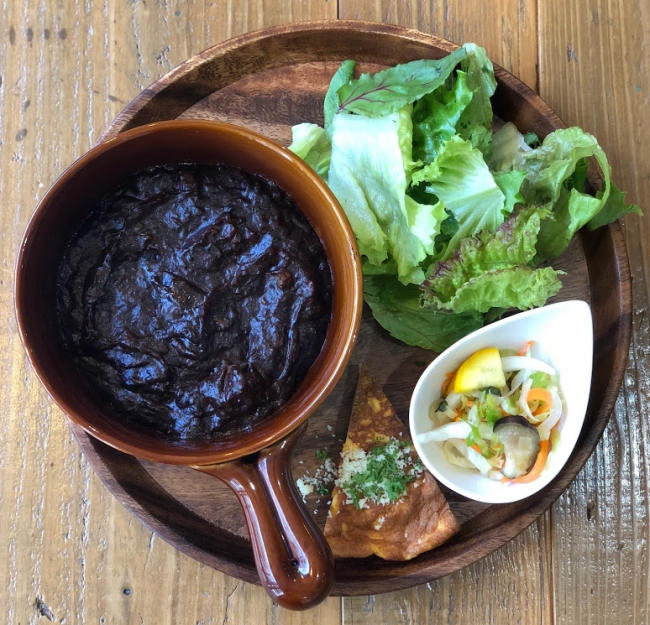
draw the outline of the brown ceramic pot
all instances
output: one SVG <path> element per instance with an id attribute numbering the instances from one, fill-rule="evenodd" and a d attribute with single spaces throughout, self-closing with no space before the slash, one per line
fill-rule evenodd
<path id="1" fill-rule="evenodd" d="M 324 537 L 302 506 L 289 472 L 289 457 L 306 421 L 335 385 L 347 363 L 357 335 L 362 305 L 362 286 L 359 257 L 353 235 L 341 207 L 322 180 L 295 155 L 262 136 L 228 124 L 193 120 L 164 122 L 136 128 L 95 147 L 73 164 L 54 184 L 38 206 L 28 226 L 19 255 L 15 283 L 15 307 L 22 340 L 34 369 L 54 400 L 71 419 L 96 438 L 124 452 L 153 461 L 184 465 L 215 476 L 231 485 L 244 509 L 260 579 L 275 602 L 290 609 L 306 609 L 325 599 L 333 583 L 333 558 Z M 118 419 L 83 381 L 63 345 L 55 313 L 56 270 L 65 247 L 95 201 L 134 171 L 153 165 L 174 162 L 223 163 L 257 173 L 277 183 L 294 198 L 321 238 L 329 261 L 333 279 L 333 313 L 322 351 L 297 391 L 283 408 L 254 427 L 250 432 L 231 434 L 212 441 L 179 441 L 154 432 L 137 429 Z"/>

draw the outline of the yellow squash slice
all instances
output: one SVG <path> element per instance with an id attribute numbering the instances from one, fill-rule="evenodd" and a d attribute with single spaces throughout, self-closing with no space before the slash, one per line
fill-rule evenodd
<path id="1" fill-rule="evenodd" d="M 462 364 L 457 371 L 454 384 L 454 393 L 467 393 L 479 389 L 483 389 L 489 387 L 501 388 L 505 386 L 505 377 L 498 348 L 485 348 L 476 352 L 465 361 Z"/>

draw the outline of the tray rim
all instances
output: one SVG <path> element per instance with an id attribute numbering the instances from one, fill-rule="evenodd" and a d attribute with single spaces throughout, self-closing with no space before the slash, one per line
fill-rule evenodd
<path id="1" fill-rule="evenodd" d="M 498 532 L 499 526 L 490 527 L 486 535 L 476 535 L 464 543 L 462 553 L 457 548 L 445 560 L 455 563 L 438 571 L 434 562 L 422 567 L 413 562 L 406 574 L 388 577 L 370 573 L 365 579 L 336 579 L 332 596 L 366 595 L 403 589 L 447 575 L 475 562 L 492 553 L 514 538 L 542 515 L 568 487 L 592 454 L 605 429 L 621 388 L 627 362 L 632 331 L 630 268 L 623 234 L 620 223 L 616 222 L 597 233 L 582 234 L 582 238 L 595 236 L 611 247 L 615 265 L 618 304 L 620 314 L 616 328 L 617 344 L 622 348 L 615 352 L 612 365 L 613 376 L 602 394 L 600 409 L 593 407 L 591 400 L 588 412 L 595 411 L 596 428 L 588 433 L 554 482 L 542 490 L 539 497 L 531 498 L 530 505 L 520 511 L 516 518 L 508 520 L 508 533 Z M 324 20 L 281 25 L 252 31 L 217 44 L 190 58 L 165 74 L 132 100 L 111 123 L 98 141 L 106 141 L 128 128 L 146 123 L 147 106 L 160 94 L 179 80 L 200 69 L 215 58 L 263 39 L 326 29 L 358 31 L 375 35 L 398 37 L 450 51 L 460 46 L 439 37 L 396 25 L 344 20 Z M 72 431 L 93 468 L 109 491 L 136 517 L 164 540 L 187 555 L 220 571 L 248 582 L 259 584 L 251 555 L 250 562 L 211 561 L 197 545 L 184 539 L 143 506 L 137 498 L 137 490 L 130 489 L 105 470 L 102 453 L 120 453 L 96 441 L 82 430 L 71 424 Z M 506 70 L 495 64 L 494 69 L 499 83 L 504 82 L 519 96 L 534 103 L 555 128 L 566 127 L 561 119 L 534 91 Z M 206 96 L 196 97 L 194 104 Z"/>

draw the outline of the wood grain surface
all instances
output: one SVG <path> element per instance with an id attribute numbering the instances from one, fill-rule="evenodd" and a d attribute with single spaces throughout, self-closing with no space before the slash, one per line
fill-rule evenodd
<path id="1" fill-rule="evenodd" d="M 474 41 L 486 47 L 492 59 L 534 87 L 567 124 L 577 124 L 596 135 L 610 157 L 616 183 L 644 208 L 650 204 L 650 131 L 647 122 L 650 58 L 642 42 L 650 37 L 650 7 L 646 0 L 472 0 L 271 2 L 238 0 L 182 3 L 144 1 L 9 0 L 0 6 L 0 247 L 2 254 L 0 283 L 2 407 L 3 425 L 0 429 L 0 621 L 12 625 L 32 623 L 166 624 L 231 623 L 484 623 L 648 623 L 650 580 L 649 405 L 650 401 L 649 318 L 650 221 L 627 217 L 624 226 L 633 278 L 633 339 L 623 388 L 601 444 L 572 485 L 547 514 L 496 553 L 439 581 L 396 593 L 352 598 L 331 598 L 309 613 L 290 613 L 272 605 L 262 589 L 216 572 L 168 546 L 133 518 L 102 485 L 79 450 L 61 413 L 53 406 L 26 363 L 16 330 L 12 302 L 12 270 L 24 228 L 35 204 L 61 171 L 94 143 L 118 112 L 147 85 L 187 58 L 213 44 L 260 27 L 310 19 L 363 19 L 402 24 L 457 41 Z"/>

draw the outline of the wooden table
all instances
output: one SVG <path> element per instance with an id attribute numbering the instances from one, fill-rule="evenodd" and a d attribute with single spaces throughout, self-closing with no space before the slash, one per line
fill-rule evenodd
<path id="1" fill-rule="evenodd" d="M 486 48 L 491 58 L 534 88 L 569 125 L 577 124 L 596 135 L 613 165 L 614 179 L 641 208 L 650 206 L 650 55 L 643 40 L 650 37 L 650 6 L 646 0 L 453 0 L 390 1 L 332 0 L 269 2 L 229 0 L 179 2 L 68 0 L 7 0 L 0 11 L 0 240 L 2 259 L 0 283 L 2 408 L 3 423 L 0 429 L 0 622 L 15 625 L 30 623 L 106 624 L 311 623 L 526 623 L 649 623 L 650 602 L 650 429 L 645 417 L 650 399 L 650 342 L 648 309 L 650 220 L 632 216 L 624 224 L 633 279 L 633 337 L 625 379 L 612 419 L 595 453 L 567 492 L 533 526 L 494 554 L 442 580 L 403 591 L 370 597 L 331 598 L 308 613 L 290 613 L 272 604 L 263 590 L 203 566 L 164 543 L 127 512 L 103 486 L 82 455 L 61 412 L 53 406 L 26 361 L 16 329 L 12 301 L 13 264 L 25 225 L 39 198 L 64 168 L 94 144 L 107 125 L 136 94 L 175 65 L 212 44 L 257 28 L 294 21 L 341 18 L 398 23 L 459 42 L 474 41 Z"/>

